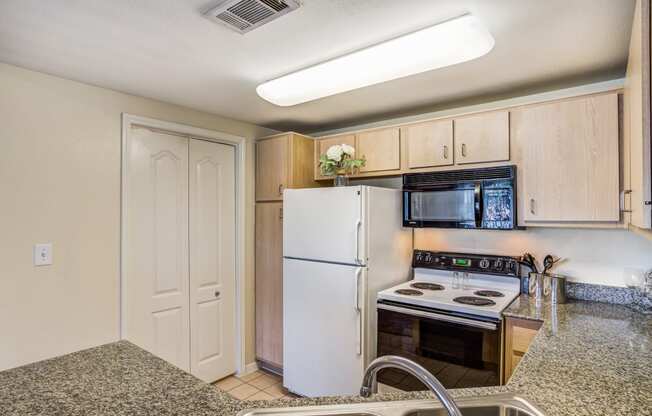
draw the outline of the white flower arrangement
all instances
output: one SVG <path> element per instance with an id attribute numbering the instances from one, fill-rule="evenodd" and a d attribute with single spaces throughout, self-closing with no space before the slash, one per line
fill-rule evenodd
<path id="1" fill-rule="evenodd" d="M 319 164 L 321 173 L 324 176 L 332 176 L 352 173 L 357 169 L 365 165 L 365 158 L 354 159 L 355 151 L 354 147 L 347 144 L 340 144 L 338 145 L 334 145 L 328 148 L 325 154 L 321 155 Z"/>

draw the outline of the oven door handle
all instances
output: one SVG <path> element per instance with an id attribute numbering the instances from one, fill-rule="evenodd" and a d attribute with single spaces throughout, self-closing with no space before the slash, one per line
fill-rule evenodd
<path id="1" fill-rule="evenodd" d="M 413 316 L 421 317 L 445 322 L 461 324 L 488 330 L 496 330 L 497 326 L 496 324 L 464 318 L 431 312 L 428 312 L 395 306 L 393 305 L 377 304 L 377 308 Z"/>

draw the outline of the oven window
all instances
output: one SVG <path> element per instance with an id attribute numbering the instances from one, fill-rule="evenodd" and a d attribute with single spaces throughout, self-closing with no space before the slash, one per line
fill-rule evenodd
<path id="1" fill-rule="evenodd" d="M 474 189 L 452 189 L 448 190 L 425 192 L 413 192 L 410 194 L 411 202 L 411 220 L 418 221 L 466 222 L 475 222 L 474 201 Z"/>
<path id="2" fill-rule="evenodd" d="M 495 330 L 489 330 L 413 316 L 397 312 L 378 309 L 378 356 L 389 355 L 398 355 L 412 360 L 422 365 L 430 372 L 447 388 L 457 388 L 495 386 L 500 384 L 500 355 L 501 351 L 500 326 Z M 378 373 L 378 382 L 406 391 L 425 390 L 426 388 L 415 378 L 402 371 L 393 369 L 384 369 Z"/>

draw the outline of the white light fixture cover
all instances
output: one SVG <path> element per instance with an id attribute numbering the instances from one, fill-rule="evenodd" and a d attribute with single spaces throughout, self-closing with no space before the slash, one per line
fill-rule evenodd
<path id="1" fill-rule="evenodd" d="M 369 47 L 266 82 L 258 86 L 256 90 L 259 96 L 272 103 L 281 106 L 291 106 L 340 93 L 472 60 L 487 54 L 495 44 L 494 38 L 477 18 L 469 14 Z"/>

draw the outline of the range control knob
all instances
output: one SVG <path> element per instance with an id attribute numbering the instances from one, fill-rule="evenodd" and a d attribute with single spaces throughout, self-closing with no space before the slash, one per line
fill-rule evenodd
<path id="1" fill-rule="evenodd" d="M 497 270 L 502 270 L 503 266 L 504 265 L 503 260 L 497 259 L 499 260 L 495 260 L 494 263 L 493 268 Z"/>
<path id="2" fill-rule="evenodd" d="M 425 261 L 427 263 L 431 263 L 433 259 L 432 255 L 431 253 L 427 253 L 425 256 L 424 262 Z"/>
<path id="3" fill-rule="evenodd" d="M 490 261 L 487 259 L 482 259 L 479 263 L 480 268 L 485 269 L 489 267 L 490 265 Z"/>
<path id="4" fill-rule="evenodd" d="M 423 259 L 423 254 L 421 252 L 417 252 L 415 255 L 415 261 L 417 262 L 421 262 Z"/>

